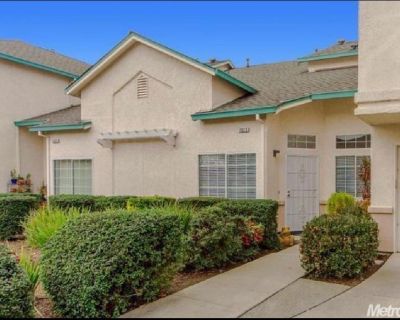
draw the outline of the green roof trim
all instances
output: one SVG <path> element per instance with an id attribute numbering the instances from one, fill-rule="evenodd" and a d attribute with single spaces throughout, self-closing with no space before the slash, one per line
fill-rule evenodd
<path id="1" fill-rule="evenodd" d="M 296 59 L 299 62 L 315 61 L 322 60 L 336 58 L 346 57 L 357 56 L 358 54 L 358 50 L 345 50 L 347 51 L 343 51 L 329 54 L 324 54 L 313 56 L 308 56 Z"/>
<path id="2" fill-rule="evenodd" d="M 250 93 L 256 93 L 257 91 L 256 89 L 239 80 L 235 78 L 229 74 L 221 70 L 217 69 L 215 69 L 215 75 L 220 78 L 225 80 L 238 87 Z"/>
<path id="3" fill-rule="evenodd" d="M 84 72 L 72 82 L 65 88 L 66 91 L 78 82 L 87 74 L 96 67 L 109 56 L 114 52 L 120 48 L 131 36 L 133 36 L 144 41 L 144 42 L 148 42 L 155 46 L 172 54 L 177 55 L 186 60 L 210 71 L 214 75 L 250 93 L 254 93 L 258 91 L 257 90 L 248 85 L 225 72 L 210 66 L 182 53 L 177 51 L 157 42 L 132 31 L 130 31 L 126 37 L 125 37 L 119 42 L 110 50 L 104 55 L 93 65 Z"/>
<path id="4" fill-rule="evenodd" d="M 193 121 L 202 120 L 208 120 L 238 117 L 261 114 L 272 114 L 279 110 L 279 108 L 282 108 L 293 103 L 309 100 L 313 101 L 334 99 L 349 98 L 353 97 L 357 91 L 355 88 L 351 90 L 347 90 L 330 92 L 323 92 L 315 93 L 285 101 L 280 103 L 276 105 L 266 106 L 259 106 L 243 109 L 220 111 L 201 112 L 197 113 L 191 115 Z"/>
<path id="5" fill-rule="evenodd" d="M 42 121 L 38 120 L 24 120 L 20 121 L 16 121 L 14 122 L 15 126 L 20 127 L 27 127 L 41 125 L 42 123 Z"/>
<path id="6" fill-rule="evenodd" d="M 227 118 L 247 116 L 259 114 L 266 114 L 275 113 L 278 107 L 275 106 L 258 106 L 260 107 L 255 107 L 244 109 L 233 110 L 217 112 L 207 112 L 192 114 L 192 120 L 196 121 L 199 120 L 207 120 Z"/>
<path id="7" fill-rule="evenodd" d="M 79 75 L 74 74 L 55 68 L 41 64 L 33 62 L 20 58 L 7 54 L 0 52 L 0 58 L 17 63 L 27 66 L 50 72 L 67 77 L 72 79 L 76 79 Z"/>
<path id="8" fill-rule="evenodd" d="M 44 124 L 36 126 L 30 128 L 29 131 L 34 132 L 46 132 L 63 131 L 84 130 L 91 128 L 91 121 L 82 121 L 82 122 L 74 124 Z"/>

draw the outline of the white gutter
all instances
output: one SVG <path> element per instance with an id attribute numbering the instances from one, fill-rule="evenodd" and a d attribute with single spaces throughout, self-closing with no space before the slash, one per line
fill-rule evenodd
<path id="1" fill-rule="evenodd" d="M 46 154 L 45 152 L 46 158 L 46 194 L 47 202 L 49 205 L 50 189 L 50 137 L 46 135 L 45 135 L 40 131 L 38 131 L 38 136 L 39 136 L 46 139 Z"/>
<path id="2" fill-rule="evenodd" d="M 256 121 L 260 123 L 261 125 L 261 173 L 262 181 L 261 190 L 263 198 L 266 198 L 265 189 L 265 178 L 266 180 L 265 173 L 265 164 L 266 166 L 265 159 L 266 159 L 265 154 L 265 120 L 261 118 L 260 114 L 256 114 Z"/>
<path id="3" fill-rule="evenodd" d="M 20 131 L 19 133 L 20 128 L 18 127 L 16 127 L 16 170 L 18 174 L 20 171 L 21 164 L 20 157 Z"/>

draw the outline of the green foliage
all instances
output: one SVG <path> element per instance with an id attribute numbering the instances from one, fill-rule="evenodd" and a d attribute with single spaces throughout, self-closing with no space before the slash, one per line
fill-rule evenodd
<path id="1" fill-rule="evenodd" d="M 19 264 L 21 267 L 25 272 L 31 285 L 31 289 L 33 295 L 39 283 L 40 269 L 40 264 L 36 261 L 33 260 L 30 255 L 27 254 L 23 251 L 21 251 L 19 257 Z"/>
<path id="2" fill-rule="evenodd" d="M 189 237 L 189 255 L 187 265 L 188 268 L 199 269 L 208 269 L 223 266 L 237 259 L 242 250 L 242 241 L 235 222 L 231 217 L 227 216 L 221 208 L 211 207 L 202 210 L 193 216 L 191 226 L 191 231 Z"/>
<path id="3" fill-rule="evenodd" d="M 152 208 L 158 207 L 169 206 L 174 205 L 176 202 L 176 198 L 157 196 L 158 195 L 154 196 L 146 196 L 130 198 L 128 201 L 127 206 L 128 210 L 132 210 Z"/>
<path id="4" fill-rule="evenodd" d="M 50 205 L 55 206 L 62 209 L 67 209 L 72 208 L 83 209 L 93 211 L 103 211 L 109 209 L 125 209 L 127 204 L 128 199 L 132 198 L 132 196 L 104 196 L 82 195 L 54 195 L 50 197 Z"/>
<path id="5" fill-rule="evenodd" d="M 356 201 L 354 197 L 346 193 L 342 192 L 338 193 L 333 193 L 328 200 L 327 205 L 327 210 L 328 214 L 342 214 L 345 212 L 349 210 L 353 210 L 356 206 Z"/>
<path id="6" fill-rule="evenodd" d="M 182 198 L 177 200 L 178 205 L 182 206 L 183 207 L 189 207 L 197 209 L 199 209 L 213 206 L 214 205 L 223 201 L 227 200 L 223 198 L 209 197 L 189 197 L 187 198 Z"/>
<path id="7" fill-rule="evenodd" d="M 262 246 L 270 249 L 274 249 L 279 247 L 279 243 L 277 231 L 277 220 L 278 202 L 271 200 L 257 199 L 252 200 L 231 200 L 218 203 L 216 206 L 222 209 L 227 215 L 234 216 L 239 216 L 246 217 L 263 226 L 264 228 L 264 241 L 262 242 Z"/>
<path id="8" fill-rule="evenodd" d="M 11 192 L 9 193 L 0 193 L 0 197 L 15 197 L 13 196 L 19 197 L 24 196 L 33 197 L 37 199 L 39 201 L 43 201 L 43 196 L 41 194 L 33 193 L 23 193 Z"/>
<path id="9" fill-rule="evenodd" d="M 2 245 L 0 245 L 0 318 L 24 318 L 33 317 L 33 297 L 31 289 L 31 284 L 23 270 L 18 266 L 14 258 L 9 253 L 7 249 Z"/>
<path id="10" fill-rule="evenodd" d="M 68 209 L 62 209 L 55 207 L 44 207 L 30 213 L 27 219 L 23 224 L 24 231 L 29 245 L 34 248 L 42 248 L 53 235 L 57 231 L 70 219 L 74 219 L 84 213 L 89 212 L 84 210 L 82 211 L 72 207 Z"/>
<path id="11" fill-rule="evenodd" d="M 37 198 L 29 196 L 10 196 L 6 197 L 0 197 L 0 240 L 8 239 L 18 234 L 22 233 L 22 223 L 28 215 L 31 210 L 36 208 L 39 206 L 39 202 Z"/>
<path id="12" fill-rule="evenodd" d="M 302 255 L 301 260 L 303 268 L 309 273 L 316 277 L 325 278 L 329 277 L 342 278 L 346 277 L 351 278 L 361 275 L 367 268 L 373 264 L 377 256 L 378 243 L 378 224 L 368 215 L 362 212 L 360 208 L 353 211 L 347 211 L 346 214 L 323 215 L 315 218 L 304 227 L 300 249 Z"/>
<path id="13" fill-rule="evenodd" d="M 161 290 L 169 285 L 171 280 L 182 265 L 185 250 L 184 227 L 181 219 L 171 212 L 160 214 L 158 210 L 145 212 L 113 211 L 83 215 L 73 220 L 68 221 L 66 225 L 54 235 L 44 247 L 41 263 L 42 267 L 41 279 L 46 290 L 54 302 L 55 309 L 62 317 L 116 317 L 138 303 L 145 301 L 150 301 L 158 297 Z"/>

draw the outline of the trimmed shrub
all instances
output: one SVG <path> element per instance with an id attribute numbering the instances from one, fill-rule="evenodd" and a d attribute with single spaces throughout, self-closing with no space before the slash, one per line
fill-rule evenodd
<path id="1" fill-rule="evenodd" d="M 11 192 L 9 193 L 0 193 L 0 197 L 4 197 L 15 196 L 19 197 L 24 196 L 35 197 L 38 201 L 42 201 L 43 199 L 43 198 L 42 194 L 32 193 L 21 193 Z"/>
<path id="2" fill-rule="evenodd" d="M 62 209 L 55 207 L 45 207 L 31 212 L 26 221 L 23 223 L 24 233 L 26 236 L 29 245 L 34 248 L 42 248 L 53 235 L 57 231 L 65 224 L 68 220 L 76 218 L 82 214 L 89 211 L 82 211 L 76 208 Z"/>
<path id="3" fill-rule="evenodd" d="M 55 206 L 61 209 L 77 208 L 77 209 L 93 211 L 103 211 L 109 209 L 125 209 L 127 204 L 128 199 L 132 198 L 134 196 L 104 196 L 82 195 L 54 195 L 50 197 L 50 205 Z"/>
<path id="4" fill-rule="evenodd" d="M 54 302 L 55 311 L 64 317 L 117 317 L 139 302 L 150 301 L 158 297 L 161 290 L 167 287 L 182 264 L 183 255 L 185 251 L 184 230 L 181 219 L 177 218 L 176 214 L 154 212 L 148 210 L 145 212 L 113 211 L 83 215 L 69 222 L 50 239 L 44 248 L 41 261 L 42 271 L 41 276 L 44 287 Z"/>
<path id="5" fill-rule="evenodd" d="M 30 210 L 37 208 L 39 206 L 39 202 L 37 198 L 29 196 L 11 196 L 7 197 L 0 197 L 0 240 L 8 239 L 18 234 L 22 233 L 22 223 L 29 214 Z"/>
<path id="6" fill-rule="evenodd" d="M 223 201 L 227 201 L 227 200 L 223 198 L 209 197 L 190 197 L 186 198 L 182 198 L 177 200 L 178 205 L 185 207 L 187 207 L 199 209 L 213 206 L 214 205 Z"/>
<path id="7" fill-rule="evenodd" d="M 279 243 L 277 229 L 277 219 L 278 203 L 273 200 L 256 199 L 252 200 L 231 200 L 218 203 L 215 206 L 222 209 L 227 214 L 231 216 L 239 216 L 246 217 L 258 224 L 261 224 L 264 228 L 264 239 L 261 245 L 266 248 L 274 249 L 279 247 Z"/>
<path id="8" fill-rule="evenodd" d="M 356 201 L 354 197 L 346 193 L 342 192 L 338 193 L 333 193 L 328 200 L 327 205 L 327 213 L 330 214 L 343 214 L 345 211 L 352 210 L 356 207 Z"/>
<path id="9" fill-rule="evenodd" d="M 378 224 L 368 215 L 359 210 L 356 210 L 355 214 L 345 214 L 323 215 L 315 218 L 305 225 L 303 232 L 300 250 L 302 255 L 301 260 L 303 268 L 314 277 L 325 278 L 329 277 L 342 278 L 346 277 L 351 278 L 361 275 L 369 266 L 373 265 L 377 255 L 378 243 Z"/>
<path id="10" fill-rule="evenodd" d="M 31 284 L 23 270 L 18 265 L 13 257 L 11 256 L 6 247 L 0 244 L 0 318 L 26 318 L 33 317 L 33 296 L 31 288 Z"/>
<path id="11" fill-rule="evenodd" d="M 131 198 L 128 200 L 127 207 L 130 210 L 145 209 L 158 207 L 169 206 L 174 205 L 176 202 L 176 198 L 157 196 L 158 195 L 154 196 L 144 196 Z"/>
<path id="12" fill-rule="evenodd" d="M 227 216 L 221 208 L 211 207 L 202 210 L 193 216 L 191 223 L 191 231 L 189 235 L 189 245 L 187 267 L 198 270 L 219 267 L 223 266 L 235 260 L 237 260 L 242 250 L 242 241 L 241 236 L 238 231 L 236 223 L 232 217 Z"/>

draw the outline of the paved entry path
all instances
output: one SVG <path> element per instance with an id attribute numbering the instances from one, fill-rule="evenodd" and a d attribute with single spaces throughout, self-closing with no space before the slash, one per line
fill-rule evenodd
<path id="1" fill-rule="evenodd" d="M 169 318 L 184 317 L 239 317 L 243 314 L 275 293 L 303 276 L 304 272 L 300 265 L 299 258 L 299 250 L 298 245 L 275 253 L 273 253 L 216 276 L 149 304 L 145 305 L 125 314 L 125 318 L 142 317 L 156 318 L 163 317 Z"/>

